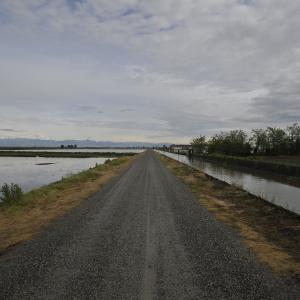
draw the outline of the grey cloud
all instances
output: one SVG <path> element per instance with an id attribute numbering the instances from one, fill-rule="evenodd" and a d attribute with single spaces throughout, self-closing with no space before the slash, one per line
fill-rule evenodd
<path id="1" fill-rule="evenodd" d="M 83 105 L 81 106 L 79 106 L 78 109 L 82 111 L 93 111 L 97 109 L 95 106 Z"/>
<path id="2" fill-rule="evenodd" d="M 189 137 L 205 134 L 211 135 L 213 133 L 222 129 L 230 128 L 235 125 L 233 125 L 230 120 L 222 119 L 215 119 L 210 116 L 195 112 L 195 113 L 174 110 L 172 111 L 164 112 L 161 117 L 167 124 L 169 135 L 174 136 L 180 136 L 184 137 L 191 136 Z"/>
<path id="3" fill-rule="evenodd" d="M 124 108 L 126 109 L 122 109 L 119 111 L 123 113 L 126 112 L 133 112 L 137 110 L 130 108 Z"/>
<path id="4" fill-rule="evenodd" d="M 247 128 L 253 124 L 269 123 L 281 124 L 299 121 L 300 104 L 300 39 L 299 34 L 300 20 L 297 13 L 300 8 L 300 1 L 288 0 L 259 1 L 249 0 L 223 1 L 213 0 L 195 1 L 191 0 L 149 1 L 118 0 L 112 1 L 103 0 L 59 1 L 44 1 L 44 5 L 31 1 L 14 0 L 10 1 L 0 1 L 0 10 L 5 12 L 5 20 L 0 19 L 0 34 L 1 42 L 0 57 L 0 97 L 1 111 L 5 116 L 4 129 L 24 125 L 31 134 L 51 135 L 59 137 L 63 134 L 76 138 L 83 138 L 88 135 L 95 139 L 106 134 L 110 137 L 120 131 L 136 132 L 135 137 L 154 139 L 159 138 L 186 141 L 195 135 L 234 128 Z M 41 120 L 37 122 L 31 121 L 42 114 Z M 90 119 L 84 120 L 88 114 Z M 71 118 L 77 120 L 65 121 Z"/>
<path id="5" fill-rule="evenodd" d="M 268 94 L 264 96 L 255 98 L 249 110 L 249 114 L 253 116 L 260 117 L 266 124 L 267 122 L 274 123 L 283 123 L 285 124 L 300 121 L 300 89 L 298 81 L 298 78 L 286 78 L 280 76 L 280 77 L 265 85 L 269 90 Z"/>
<path id="6" fill-rule="evenodd" d="M 0 128 L 0 131 L 5 132 L 10 132 L 14 133 L 23 132 L 23 130 L 19 130 L 10 128 Z"/>
<path id="7" fill-rule="evenodd" d="M 153 131 L 160 131 L 161 129 L 161 125 L 156 123 L 153 123 L 149 121 L 137 120 L 132 121 L 126 120 L 108 120 L 102 121 L 98 120 L 67 120 L 66 123 L 74 125 L 85 128 L 85 127 L 106 128 L 122 130 Z"/>
<path id="8" fill-rule="evenodd" d="M 239 0 L 240 3 L 246 5 L 253 5 L 255 2 L 255 0 Z"/>

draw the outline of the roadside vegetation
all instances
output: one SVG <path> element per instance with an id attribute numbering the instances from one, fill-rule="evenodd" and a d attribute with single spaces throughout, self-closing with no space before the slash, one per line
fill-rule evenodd
<path id="1" fill-rule="evenodd" d="M 97 166 L 69 177 L 64 178 L 59 181 L 29 192 L 23 194 L 18 186 L 13 184 L 9 185 L 4 185 L 1 190 L 2 194 L 2 202 L 0 202 L 0 253 L 13 246 L 30 238 L 37 233 L 52 220 L 62 215 L 67 211 L 78 205 L 82 200 L 86 199 L 97 191 L 113 177 L 119 174 L 131 163 L 134 158 L 133 156 L 125 156 L 112 160 L 107 160 L 105 164 Z"/>
<path id="2" fill-rule="evenodd" d="M 219 220 L 237 229 L 241 235 L 245 244 L 258 258 L 262 263 L 267 265 L 276 273 L 293 277 L 300 280 L 300 216 L 285 210 L 248 193 L 240 189 L 213 178 L 200 171 L 191 168 L 181 163 L 160 154 L 161 159 L 174 174 L 189 187 L 203 205 Z"/>
<path id="3" fill-rule="evenodd" d="M 133 156 L 137 153 L 129 153 L 107 152 L 62 152 L 34 151 L 20 151 L 6 150 L 4 151 L 0 151 L 0 157 L 37 157 L 35 156 L 44 157 L 52 157 L 73 158 L 87 158 L 98 157 L 111 158 L 118 157 Z"/>
<path id="4" fill-rule="evenodd" d="M 23 196 L 23 192 L 20 186 L 16 184 L 12 183 L 10 185 L 6 183 L 4 183 L 0 189 L 0 203 L 2 203 L 2 205 L 11 205 L 16 204 L 22 200 Z"/>

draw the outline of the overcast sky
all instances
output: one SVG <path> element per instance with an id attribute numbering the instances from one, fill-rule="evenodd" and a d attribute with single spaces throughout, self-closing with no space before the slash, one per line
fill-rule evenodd
<path id="1" fill-rule="evenodd" d="M 0 0 L 0 137 L 21 137 L 63 139 L 67 138 L 121 141 L 176 142 L 189 142 L 192 137 L 202 134 L 211 135 L 218 131 L 239 128 L 246 129 L 269 126 L 284 126 L 300 120 L 300 1 L 292 0 L 99 0 Z"/>

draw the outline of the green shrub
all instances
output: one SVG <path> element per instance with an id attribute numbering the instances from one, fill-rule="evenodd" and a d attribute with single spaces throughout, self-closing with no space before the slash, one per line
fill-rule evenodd
<path id="1" fill-rule="evenodd" d="M 111 159 L 107 159 L 104 163 L 105 164 L 110 164 L 112 160 Z"/>
<path id="2" fill-rule="evenodd" d="M 21 200 L 23 196 L 23 192 L 20 186 L 16 184 L 11 183 L 10 185 L 6 183 L 4 183 L 0 189 L 0 199 L 3 204 L 11 205 L 16 203 L 20 201 Z"/>

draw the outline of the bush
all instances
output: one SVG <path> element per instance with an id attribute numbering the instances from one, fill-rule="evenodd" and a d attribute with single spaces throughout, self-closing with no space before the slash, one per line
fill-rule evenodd
<path id="1" fill-rule="evenodd" d="M 23 195 L 23 192 L 20 186 L 16 184 L 11 183 L 10 185 L 6 183 L 4 183 L 0 189 L 0 199 L 3 204 L 11 205 L 18 202 L 22 199 Z"/>

